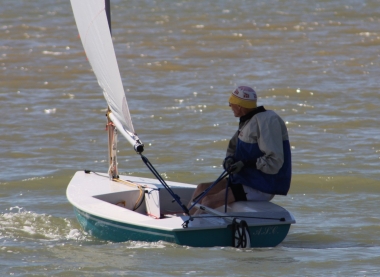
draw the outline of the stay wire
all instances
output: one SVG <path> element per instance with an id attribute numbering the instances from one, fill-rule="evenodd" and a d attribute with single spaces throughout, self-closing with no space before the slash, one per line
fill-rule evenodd
<path id="1" fill-rule="evenodd" d="M 176 194 L 173 191 L 167 184 L 165 181 L 146 157 L 140 153 L 139 153 L 143 161 L 149 169 L 153 174 L 160 182 L 171 195 L 173 198 L 179 205 L 182 208 L 183 212 L 189 215 L 189 209 L 180 201 L 180 197 Z"/>
<path id="2" fill-rule="evenodd" d="M 230 174 L 229 172 L 225 170 L 216 180 L 213 184 L 212 184 L 205 190 L 197 196 L 194 198 L 192 200 L 193 203 L 188 210 L 191 210 L 206 194 L 218 183 L 223 179 L 229 175 Z"/>
<path id="3" fill-rule="evenodd" d="M 230 187 L 231 183 L 231 178 L 228 178 L 227 184 L 226 185 L 225 200 L 225 213 L 227 213 L 228 197 L 228 188 Z"/>
<path id="4" fill-rule="evenodd" d="M 238 218 L 255 219 L 272 220 L 284 222 L 286 221 L 285 217 L 277 218 L 265 217 L 253 216 L 235 215 L 224 215 L 226 216 L 218 215 L 210 215 L 204 216 L 198 215 L 200 216 L 192 216 L 192 219 L 201 218 Z"/>

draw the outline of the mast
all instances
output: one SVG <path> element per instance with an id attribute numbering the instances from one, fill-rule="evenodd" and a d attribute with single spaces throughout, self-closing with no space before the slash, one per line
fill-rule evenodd
<path id="1" fill-rule="evenodd" d="M 117 178 L 116 145 L 116 140 L 113 129 L 117 127 L 117 133 L 125 137 L 129 143 L 133 146 L 136 152 L 140 154 L 143 150 L 143 145 L 134 130 L 122 81 L 112 40 L 111 29 L 111 15 L 110 0 L 70 0 L 74 16 L 79 33 L 86 55 L 101 88 L 109 110 L 107 117 L 109 117 L 108 125 L 109 135 L 109 159 L 111 178 Z"/>
<path id="2" fill-rule="evenodd" d="M 111 179 L 115 179 L 119 178 L 118 174 L 117 159 L 117 130 L 110 118 L 109 115 L 111 111 L 108 105 L 107 120 L 107 129 L 106 127 L 108 134 L 108 153 L 109 167 L 108 172 L 110 180 Z M 105 9 L 107 17 L 108 24 L 111 36 L 112 38 L 111 17 L 110 4 L 110 0 L 105 0 Z"/>
<path id="3" fill-rule="evenodd" d="M 112 36 L 111 20 L 110 4 L 110 0 L 105 0 L 105 7 L 108 23 L 111 35 Z"/>

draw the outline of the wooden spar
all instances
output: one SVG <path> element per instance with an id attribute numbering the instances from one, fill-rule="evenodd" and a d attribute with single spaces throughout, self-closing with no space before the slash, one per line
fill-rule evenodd
<path id="1" fill-rule="evenodd" d="M 117 156 L 117 130 L 115 126 L 109 117 L 110 110 L 108 106 L 107 121 L 108 143 L 108 153 L 109 167 L 108 174 L 110 179 L 117 179 L 118 177 Z M 108 23 L 111 35 L 112 37 L 111 19 L 110 4 L 110 0 L 105 0 L 105 9 Z"/>
<path id="2" fill-rule="evenodd" d="M 110 112 L 111 111 L 108 111 L 107 116 L 107 122 L 108 142 L 108 151 L 109 167 L 108 174 L 110 179 L 117 179 L 118 177 L 117 156 L 117 130 L 115 126 L 109 116 Z"/>
<path id="3" fill-rule="evenodd" d="M 144 146 L 136 135 L 126 131 L 123 126 L 120 122 L 111 112 L 110 108 L 108 106 L 107 119 L 108 143 L 108 150 L 109 168 L 108 172 L 110 179 L 115 179 L 119 178 L 118 174 L 117 157 L 117 136 L 118 132 L 127 139 L 128 142 L 130 142 L 136 152 L 140 154 L 144 151 Z M 111 21 L 110 0 L 105 0 L 105 8 L 106 14 L 111 36 L 112 37 Z"/>

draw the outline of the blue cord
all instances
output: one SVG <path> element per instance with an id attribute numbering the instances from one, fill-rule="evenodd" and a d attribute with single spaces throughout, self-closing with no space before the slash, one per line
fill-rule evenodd
<path id="1" fill-rule="evenodd" d="M 146 165 L 150 170 L 153 174 L 160 182 L 171 195 L 175 201 L 179 204 L 185 214 L 189 215 L 189 209 L 180 201 L 180 197 L 176 194 L 173 191 L 166 183 L 159 173 L 157 171 L 146 157 L 140 153 L 142 159 Z"/>
<path id="2" fill-rule="evenodd" d="M 225 170 L 219 177 L 216 181 L 205 190 L 193 199 L 193 203 L 188 210 L 191 210 L 206 194 L 221 180 L 227 176 L 230 173 Z"/>
<path id="3" fill-rule="evenodd" d="M 227 213 L 228 197 L 228 188 L 230 187 L 231 183 L 231 178 L 228 178 L 227 184 L 226 186 L 225 201 L 225 213 Z"/>

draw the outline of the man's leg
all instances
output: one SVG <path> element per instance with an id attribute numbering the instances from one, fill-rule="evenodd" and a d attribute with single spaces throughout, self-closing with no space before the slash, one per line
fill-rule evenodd
<path id="1" fill-rule="evenodd" d="M 217 208 L 225 204 L 226 190 L 226 186 L 222 190 L 214 194 L 210 195 L 206 195 L 200 202 L 200 204 L 206 206 L 210 208 Z M 229 204 L 235 202 L 235 198 L 230 188 L 228 188 L 227 204 Z M 194 215 L 202 213 L 202 211 L 201 210 L 197 210 L 194 214 Z"/>
<path id="2" fill-rule="evenodd" d="M 224 192 L 227 184 L 227 179 L 223 179 L 220 181 L 212 188 L 210 190 L 207 194 L 199 203 L 203 203 L 205 197 L 211 197 L 211 196 L 216 194 L 223 190 Z M 206 183 L 202 183 L 198 185 L 194 193 L 193 194 L 189 204 L 188 205 L 189 208 L 191 206 L 191 202 L 193 202 L 193 199 L 198 196 L 203 192 L 209 187 L 213 184 L 213 182 L 210 182 Z M 194 214 L 195 211 L 194 208 L 193 209 L 190 213 L 190 214 Z"/>

